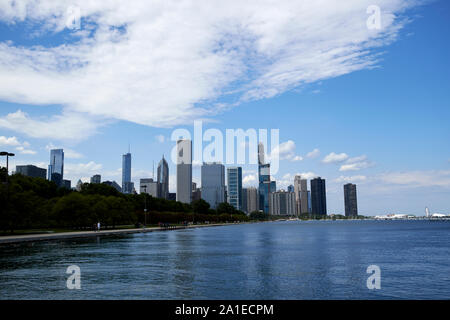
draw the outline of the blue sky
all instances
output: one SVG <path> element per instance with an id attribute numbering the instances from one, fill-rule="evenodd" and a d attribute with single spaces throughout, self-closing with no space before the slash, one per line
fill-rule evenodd
<path id="1" fill-rule="evenodd" d="M 122 12 L 122 6 L 111 8 L 75 1 L 81 10 L 81 29 L 70 29 L 65 24 L 68 3 L 62 2 L 57 7 L 38 5 L 33 1 L 23 1 L 26 11 L 12 7 L 8 2 L 0 7 L 0 148 L 17 152 L 12 164 L 34 164 L 47 167 L 50 147 L 63 147 L 66 152 L 66 175 L 74 185 L 79 178 L 85 180 L 96 173 L 120 183 L 121 154 L 131 146 L 134 181 L 151 176 L 153 163 L 157 164 L 163 153 L 168 157 L 174 144 L 169 138 L 175 128 L 185 128 L 193 132 L 193 119 L 205 119 L 204 128 L 226 129 L 279 129 L 282 154 L 279 172 L 274 176 L 280 189 L 292 183 L 296 173 L 306 177 L 321 176 L 327 180 L 327 201 L 329 213 L 343 213 L 343 183 L 353 182 L 358 185 L 359 213 L 369 215 L 399 213 L 423 214 L 426 205 L 434 212 L 450 213 L 450 128 L 450 93 L 449 68 L 450 45 L 445 36 L 450 33 L 449 5 L 447 1 L 408 2 L 399 1 L 380 1 L 382 28 L 376 31 L 365 29 L 366 8 L 372 2 L 356 1 L 337 7 L 331 4 L 320 9 L 304 2 L 300 9 L 288 0 L 269 15 L 250 4 L 242 7 L 232 3 L 222 10 L 202 6 L 180 9 L 155 2 L 147 13 L 148 4 L 138 2 L 123 15 L 109 15 L 103 12 Z M 245 186 L 257 186 L 256 166 L 244 165 Z M 169 161 L 171 191 L 175 191 L 175 166 Z M 194 181 L 200 182 L 200 169 L 194 168 Z M 120 32 L 112 32 L 111 27 L 120 28 Z M 174 26 L 171 21 L 185 21 Z"/>

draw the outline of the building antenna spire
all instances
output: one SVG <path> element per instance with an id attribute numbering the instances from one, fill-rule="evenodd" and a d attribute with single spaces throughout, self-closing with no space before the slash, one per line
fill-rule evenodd
<path id="1" fill-rule="evenodd" d="M 152 172 L 153 179 L 155 179 L 154 174 L 154 159 L 153 162 L 153 174 Z"/>

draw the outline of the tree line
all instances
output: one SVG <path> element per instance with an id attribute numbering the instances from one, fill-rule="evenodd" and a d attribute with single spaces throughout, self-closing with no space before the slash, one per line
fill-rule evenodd
<path id="1" fill-rule="evenodd" d="M 237 210 L 228 203 L 220 203 L 216 209 L 211 209 L 208 203 L 202 199 L 195 201 L 191 204 L 187 204 L 170 200 L 155 198 L 147 194 L 122 194 L 112 187 L 104 184 L 83 184 L 80 192 L 57 187 L 55 183 L 41 178 L 34 178 L 16 174 L 9 177 L 3 167 L 0 171 L 0 223 L 0 230 L 12 232 L 19 229 L 52 228 L 83 229 L 90 229 L 99 221 L 103 227 L 115 227 L 121 225 L 135 225 L 164 223 L 203 222 L 247 221 L 248 219 L 244 212 Z M 147 214 L 143 211 L 147 207 Z"/>

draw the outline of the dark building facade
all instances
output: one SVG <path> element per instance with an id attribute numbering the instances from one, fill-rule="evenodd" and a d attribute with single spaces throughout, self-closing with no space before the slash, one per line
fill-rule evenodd
<path id="1" fill-rule="evenodd" d="M 101 182 L 104 184 L 115 188 L 117 191 L 122 192 L 122 190 L 120 186 L 116 181 L 103 181 L 105 182 Z"/>
<path id="2" fill-rule="evenodd" d="M 159 197 L 164 199 L 168 199 L 169 189 L 169 170 L 167 161 L 165 160 L 163 155 L 163 157 L 159 163 L 157 169 L 157 181 L 159 185 Z"/>
<path id="3" fill-rule="evenodd" d="M 326 215 L 327 213 L 326 202 L 326 190 L 325 179 L 321 179 L 319 176 L 318 178 L 312 179 L 310 183 L 311 183 L 311 194 L 312 210 L 312 214 L 315 215 Z"/>
<path id="4" fill-rule="evenodd" d="M 171 193 L 169 192 L 168 196 L 168 200 L 176 201 L 176 193 Z"/>
<path id="5" fill-rule="evenodd" d="M 344 194 L 345 212 L 345 216 L 348 217 L 355 217 L 358 215 L 357 204 L 357 196 L 356 185 L 354 184 L 349 183 L 345 185 L 344 186 Z"/>
<path id="6" fill-rule="evenodd" d="M 65 188 L 70 190 L 71 188 L 71 180 L 66 180 L 64 179 L 62 183 L 62 186 Z"/>
<path id="7" fill-rule="evenodd" d="M 48 167 L 48 171 L 47 174 L 48 180 L 52 181 L 53 182 L 59 187 L 65 186 L 64 185 L 64 181 L 63 177 L 64 173 L 64 153 L 63 149 L 52 149 L 50 152 L 50 163 Z"/>
<path id="8" fill-rule="evenodd" d="M 18 165 L 20 166 L 16 166 L 16 173 L 19 173 L 25 176 L 40 178 L 46 179 L 47 175 L 47 170 L 42 168 L 37 167 L 33 165 Z"/>
<path id="9" fill-rule="evenodd" d="M 101 175 L 99 174 L 97 174 L 93 176 L 90 179 L 90 183 L 95 184 L 100 184 L 101 182 Z"/>

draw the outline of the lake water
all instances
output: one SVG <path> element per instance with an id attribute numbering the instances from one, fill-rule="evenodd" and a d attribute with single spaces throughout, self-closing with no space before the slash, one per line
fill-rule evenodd
<path id="1" fill-rule="evenodd" d="M 76 240 L 42 242 L 12 246 L 0 246 L 0 299 L 7 299 L 450 299 L 450 222 L 428 221 L 287 221 L 170 231 Z M 74 264 L 81 268 L 81 290 L 70 290 L 66 288 L 67 267 Z M 381 270 L 381 289 L 369 290 L 365 284 L 369 276 L 366 272 L 368 265 L 378 265 Z"/>

